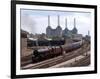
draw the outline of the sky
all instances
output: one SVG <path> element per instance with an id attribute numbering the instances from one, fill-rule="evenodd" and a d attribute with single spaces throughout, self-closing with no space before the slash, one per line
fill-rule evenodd
<path id="1" fill-rule="evenodd" d="M 72 30 L 74 26 L 74 17 L 76 21 L 76 27 L 78 30 L 78 34 L 80 34 L 87 35 L 88 33 L 89 30 L 90 32 L 91 24 L 91 13 L 89 12 L 81 12 L 65 11 L 54 11 L 42 10 L 26 9 L 21 9 L 21 29 L 22 29 L 29 32 L 30 33 L 36 34 L 37 32 L 37 34 L 46 33 L 46 29 L 48 26 L 48 14 L 50 17 L 50 25 L 54 30 L 58 25 L 58 14 L 60 17 L 60 27 L 61 25 L 62 29 L 65 29 L 66 25 L 65 24 L 65 19 L 67 19 L 67 28 L 70 30 Z"/>

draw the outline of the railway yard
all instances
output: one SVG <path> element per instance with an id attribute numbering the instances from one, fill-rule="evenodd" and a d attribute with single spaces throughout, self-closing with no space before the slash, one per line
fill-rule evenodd
<path id="1" fill-rule="evenodd" d="M 80 47 L 71 51 L 66 52 L 68 53 L 61 52 L 63 53 L 59 55 L 51 58 L 47 59 L 44 60 L 39 62 L 33 63 L 32 58 L 32 53 L 31 53 L 28 55 L 21 58 L 21 69 L 33 69 L 48 68 L 54 68 L 69 67 L 76 67 L 85 66 L 89 66 L 90 64 L 91 51 L 90 50 L 90 44 L 85 41 L 83 45 Z"/>

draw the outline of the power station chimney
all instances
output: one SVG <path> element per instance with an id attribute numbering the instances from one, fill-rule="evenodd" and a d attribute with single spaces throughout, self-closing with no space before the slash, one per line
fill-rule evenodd
<path id="1" fill-rule="evenodd" d="M 50 26 L 50 16 L 48 14 L 48 26 Z"/>
<path id="2" fill-rule="evenodd" d="M 58 26 L 60 26 L 60 16 L 58 14 Z"/>
<path id="3" fill-rule="evenodd" d="M 90 31 L 88 29 L 88 36 L 90 36 Z"/>
<path id="4" fill-rule="evenodd" d="M 74 28 L 76 28 L 76 19 L 74 17 Z"/>
<path id="5" fill-rule="evenodd" d="M 67 29 L 67 17 L 65 20 L 65 26 Z"/>

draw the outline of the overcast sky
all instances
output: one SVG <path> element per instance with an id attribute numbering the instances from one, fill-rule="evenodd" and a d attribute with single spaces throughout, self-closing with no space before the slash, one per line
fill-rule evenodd
<path id="1" fill-rule="evenodd" d="M 32 34 L 39 33 L 37 34 L 46 33 L 46 29 L 48 25 L 48 14 L 50 17 L 50 26 L 54 29 L 56 28 L 58 24 L 57 19 L 59 18 L 57 17 L 59 14 L 60 18 L 60 25 L 62 28 L 63 30 L 66 26 L 65 25 L 65 20 L 67 17 L 67 26 L 69 30 L 72 30 L 74 26 L 74 17 L 76 20 L 76 28 L 78 29 L 78 33 L 81 34 L 85 35 L 89 33 L 87 32 L 90 31 L 91 25 L 91 13 L 77 12 L 61 11 L 50 11 L 44 10 L 46 11 L 40 10 L 29 10 L 21 9 L 21 29 L 28 31 L 30 33 L 34 33 Z"/>

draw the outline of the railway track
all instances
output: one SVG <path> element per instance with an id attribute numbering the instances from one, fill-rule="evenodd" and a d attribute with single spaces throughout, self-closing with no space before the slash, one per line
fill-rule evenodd
<path id="1" fill-rule="evenodd" d="M 76 63 L 71 66 L 75 67 L 78 66 L 76 67 L 80 66 L 78 67 L 83 66 L 88 66 L 90 63 L 90 56 L 91 55 L 87 56 L 80 60 Z"/>
<path id="2" fill-rule="evenodd" d="M 82 56 L 79 56 L 70 60 L 69 60 L 65 62 L 63 62 L 59 64 L 49 67 L 50 68 L 55 68 L 68 67 L 74 67 L 87 66 L 90 64 L 90 55 L 85 56 L 81 55 Z"/>
<path id="3" fill-rule="evenodd" d="M 21 58 L 21 66 L 24 66 L 28 64 L 32 63 L 31 57 L 32 59 L 32 54 Z"/>
<path id="4" fill-rule="evenodd" d="M 68 53 L 64 55 L 59 56 L 54 58 L 43 61 L 38 63 L 32 64 L 27 65 L 22 67 L 22 69 L 30 69 L 43 68 L 47 68 L 55 65 L 69 60 L 76 57 L 80 55 L 82 55 L 89 50 L 89 47 L 88 47 L 84 49 L 83 48 L 85 47 L 82 47 L 78 49 Z M 85 46 L 85 45 L 84 44 L 84 46 Z"/>

